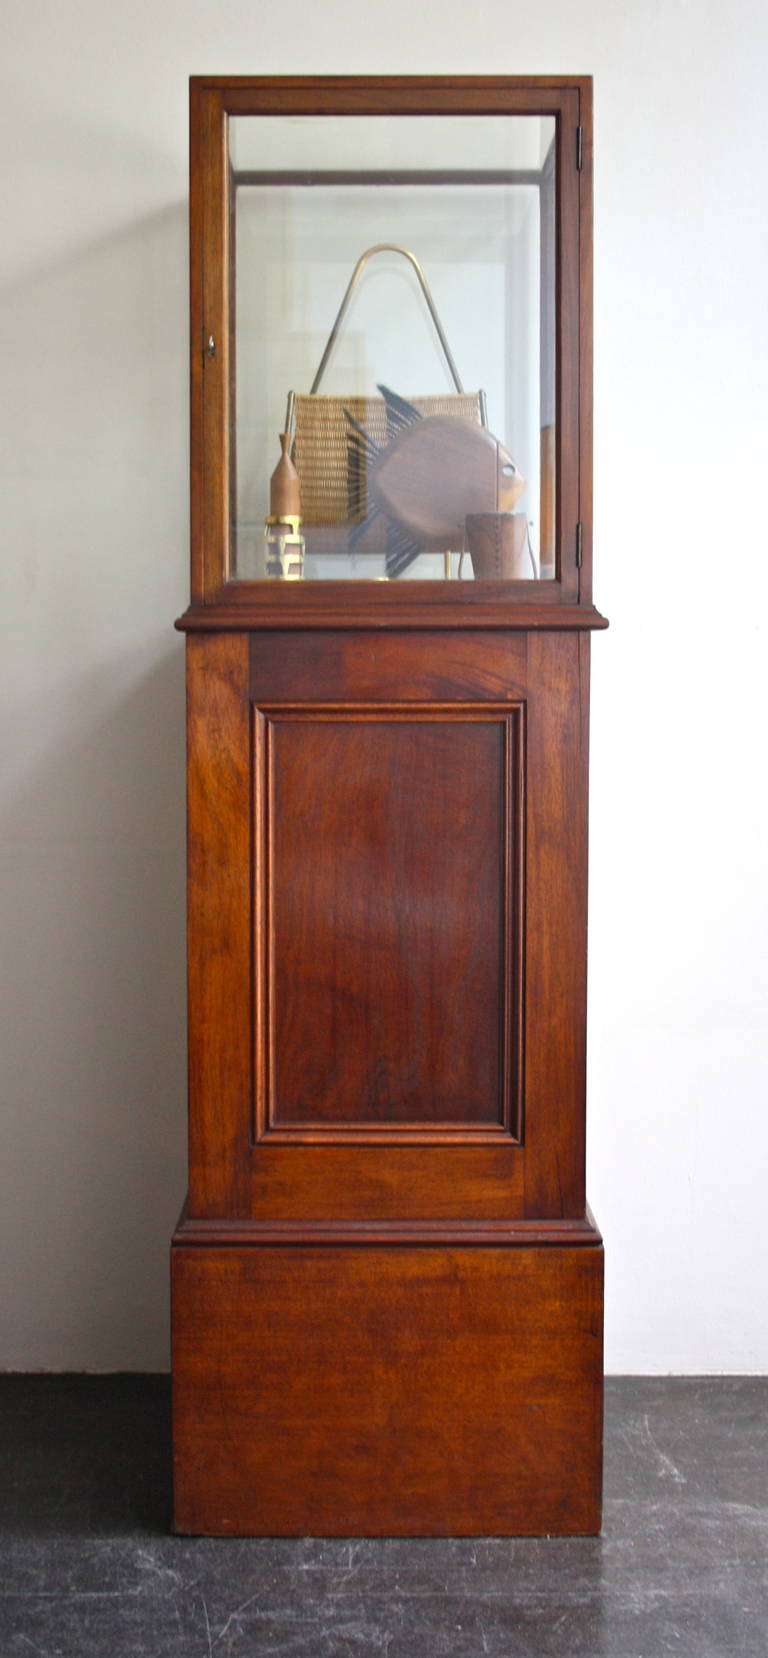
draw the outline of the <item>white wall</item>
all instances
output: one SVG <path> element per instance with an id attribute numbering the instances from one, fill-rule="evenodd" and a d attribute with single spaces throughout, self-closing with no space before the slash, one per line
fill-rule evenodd
<path id="1" fill-rule="evenodd" d="M 764 1179 L 768 1149 L 766 1066 L 765 498 L 766 452 L 766 216 L 768 12 L 757 0 L 616 6 L 609 0 L 459 3 L 418 10 L 407 0 L 367 9 L 350 0 L 278 8 L 239 0 L 133 0 L 130 7 L 71 0 L 5 0 L 0 74 L 0 162 L 5 176 L 1 259 L 2 713 L 2 1088 L 0 1366 L 161 1368 L 167 1362 L 166 1247 L 184 1185 L 182 701 L 181 648 L 171 623 L 186 601 L 186 83 L 189 72 L 590 72 L 596 76 L 596 553 L 598 597 L 614 628 L 595 642 L 591 880 L 590 1191 L 608 1242 L 607 1364 L 610 1370 L 768 1370 Z"/>

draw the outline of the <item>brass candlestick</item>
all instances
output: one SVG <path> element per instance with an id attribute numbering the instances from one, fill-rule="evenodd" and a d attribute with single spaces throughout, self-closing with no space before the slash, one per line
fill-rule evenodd
<path id="1" fill-rule="evenodd" d="M 266 572 L 268 577 L 287 580 L 303 580 L 304 568 L 305 539 L 300 532 L 301 516 L 292 514 L 279 517 L 268 516 L 265 522 L 266 560 Z"/>

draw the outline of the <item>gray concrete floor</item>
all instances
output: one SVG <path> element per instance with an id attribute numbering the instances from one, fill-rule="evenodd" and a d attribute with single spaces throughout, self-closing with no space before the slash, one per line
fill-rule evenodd
<path id="1" fill-rule="evenodd" d="M 765 1658 L 768 1653 L 768 1379 L 617 1379 L 607 1384 L 604 1534 L 601 1538 L 521 1540 L 180 1540 L 169 1535 L 169 1383 L 161 1377 L 0 1377 L 0 1658 L 343 1658 L 667 1658 Z"/>

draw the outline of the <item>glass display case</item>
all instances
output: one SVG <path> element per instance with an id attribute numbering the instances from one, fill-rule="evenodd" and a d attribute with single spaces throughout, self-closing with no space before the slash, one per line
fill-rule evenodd
<path id="1" fill-rule="evenodd" d="M 497 573 L 527 579 L 554 577 L 555 453 L 555 117 L 274 117 L 229 120 L 233 281 L 229 363 L 235 386 L 234 439 L 230 447 L 231 488 L 230 563 L 237 578 L 265 577 L 265 525 L 275 518 L 269 492 L 278 432 L 288 431 L 305 550 L 303 579 L 470 579 Z"/>
<path id="2" fill-rule="evenodd" d="M 366 82 L 366 110 L 353 82 L 234 82 L 213 80 L 195 83 L 195 132 L 203 164 L 193 175 L 193 397 L 195 600 L 310 615 L 335 603 L 333 593 L 307 594 L 316 583 L 373 584 L 392 591 L 338 595 L 341 607 L 372 605 L 384 620 L 423 602 L 451 608 L 589 603 L 589 383 L 580 366 L 579 343 L 589 335 L 590 268 L 582 235 L 584 135 L 579 88 L 566 82 L 452 82 Z"/>

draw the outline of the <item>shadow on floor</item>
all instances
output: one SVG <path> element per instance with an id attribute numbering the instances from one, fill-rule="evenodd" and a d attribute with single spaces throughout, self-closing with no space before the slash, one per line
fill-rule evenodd
<path id="1" fill-rule="evenodd" d="M 168 1534 L 171 1519 L 170 1380 L 167 1376 L 129 1375 L 89 1376 L 0 1376 L 0 1430 L 4 1474 L 0 1486 L 0 1535 L 50 1537 L 79 1534 L 94 1538 Z"/>

